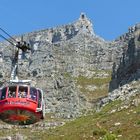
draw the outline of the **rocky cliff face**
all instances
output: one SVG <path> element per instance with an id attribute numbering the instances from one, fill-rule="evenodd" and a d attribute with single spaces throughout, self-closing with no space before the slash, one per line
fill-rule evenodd
<path id="1" fill-rule="evenodd" d="M 96 35 L 93 29 L 91 21 L 87 18 L 85 14 L 81 14 L 79 19 L 75 22 L 71 24 L 54 28 L 38 31 L 30 33 L 24 35 L 24 40 L 30 43 L 32 48 L 31 52 L 18 56 L 20 57 L 19 64 L 19 79 L 31 79 L 34 85 L 43 89 L 45 94 L 46 104 L 46 111 L 53 113 L 58 117 L 62 117 L 67 118 L 75 117 L 81 114 L 83 109 L 84 110 L 94 109 L 93 108 L 98 100 L 107 96 L 109 90 L 111 92 L 123 85 L 127 84 L 132 81 L 140 79 L 140 68 L 139 59 L 140 55 L 139 50 L 139 43 L 140 39 L 139 34 L 139 24 L 129 30 L 130 31 L 113 42 L 108 42 Z M 1 42 L 0 45 L 1 50 L 0 53 L 1 54 L 0 63 L 1 67 L 0 72 L 0 77 L 1 85 L 9 80 L 10 76 L 11 68 L 11 62 L 14 51 L 7 42 Z M 19 41 L 20 37 L 14 37 Z"/>
<path id="2" fill-rule="evenodd" d="M 115 61 L 113 65 L 113 69 L 111 85 L 112 91 L 114 88 L 118 88 L 120 86 L 127 84 L 127 83 L 135 80 L 137 81 L 140 77 L 140 43 L 140 31 L 139 24 L 137 24 L 129 29 L 129 32 L 120 37 L 120 41 L 119 39 L 118 42 L 123 43 L 122 50 L 122 55 L 120 59 L 120 61 L 117 66 Z M 117 84 L 114 84 L 115 83 Z"/>

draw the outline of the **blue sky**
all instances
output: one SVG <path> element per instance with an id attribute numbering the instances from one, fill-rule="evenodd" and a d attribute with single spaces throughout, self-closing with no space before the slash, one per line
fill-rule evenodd
<path id="1" fill-rule="evenodd" d="M 84 12 L 90 19 L 93 23 L 93 27 L 96 34 L 102 37 L 107 40 L 112 40 L 116 38 L 125 32 L 127 32 L 128 28 L 133 25 L 140 22 L 140 15 L 139 10 L 140 4 L 140 0 L 0 0 L 0 27 L 6 30 L 12 35 L 16 35 L 42 29 L 49 28 L 73 22 L 79 18 L 81 12 Z"/>

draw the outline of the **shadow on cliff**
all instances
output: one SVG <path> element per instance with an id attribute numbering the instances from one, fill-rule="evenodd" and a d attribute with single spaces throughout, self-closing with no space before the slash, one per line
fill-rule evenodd
<path id="1" fill-rule="evenodd" d="M 109 92 L 110 92 L 118 88 L 135 80 L 135 81 L 139 79 L 140 77 L 140 45 L 139 45 L 140 43 L 138 39 L 139 38 L 131 38 L 128 43 L 128 46 L 124 47 L 123 49 L 122 58 L 121 56 L 119 64 L 114 63 L 112 69 L 112 77 L 109 86 Z"/>

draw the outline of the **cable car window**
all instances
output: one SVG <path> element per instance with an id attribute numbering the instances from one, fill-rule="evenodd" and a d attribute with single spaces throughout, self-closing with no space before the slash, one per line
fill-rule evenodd
<path id="1" fill-rule="evenodd" d="M 41 92 L 42 91 L 38 90 L 38 95 L 39 93 L 38 98 L 38 107 L 40 108 L 41 107 L 41 103 L 42 97 Z"/>
<path id="2" fill-rule="evenodd" d="M 30 90 L 30 99 L 33 99 L 31 100 L 37 101 L 37 92 L 36 88 L 31 87 Z"/>
<path id="3" fill-rule="evenodd" d="M 0 95 L 0 100 L 2 100 L 6 98 L 6 94 L 7 88 L 6 87 L 1 90 L 1 95 L 0 93 L 1 97 Z"/>
<path id="4" fill-rule="evenodd" d="M 8 94 L 8 98 L 15 98 L 16 96 L 16 86 L 11 86 L 10 88 L 9 86 Z"/>
<path id="5" fill-rule="evenodd" d="M 28 91 L 28 87 L 20 86 L 18 92 L 18 98 L 26 98 L 27 96 Z"/>

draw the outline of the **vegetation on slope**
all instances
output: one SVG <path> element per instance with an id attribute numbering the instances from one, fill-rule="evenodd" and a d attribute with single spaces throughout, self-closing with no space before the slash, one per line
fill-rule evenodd
<path id="1" fill-rule="evenodd" d="M 88 115 L 80 117 L 75 120 L 66 122 L 66 124 L 62 126 L 50 129 L 38 129 L 36 125 L 36 127 L 15 127 L 15 129 L 1 129 L 0 132 L 0 136 L 7 136 L 17 134 L 17 133 L 23 135 L 25 139 L 32 140 L 32 139 L 37 140 L 37 139 L 42 140 L 94 140 L 99 140 L 97 139 L 106 140 L 135 140 L 139 140 L 140 136 L 140 105 L 136 106 L 133 105 L 132 102 L 134 100 L 134 96 L 129 102 L 129 103 L 118 100 L 110 103 L 104 107 L 102 109 L 100 112 L 90 112 Z M 52 119 L 50 118 L 46 118 L 43 123 L 46 123 Z M 137 95 L 136 99 L 140 98 Z"/>
<path id="2" fill-rule="evenodd" d="M 77 86 L 80 90 L 82 94 L 86 95 L 86 97 L 87 97 L 89 101 L 91 101 L 104 97 L 108 95 L 109 83 L 111 79 L 111 75 L 110 71 L 100 70 L 95 70 L 91 72 L 94 72 L 93 76 L 89 78 L 89 77 L 84 76 L 80 75 L 79 77 L 75 78 Z M 104 76 L 105 73 L 108 76 Z"/>

